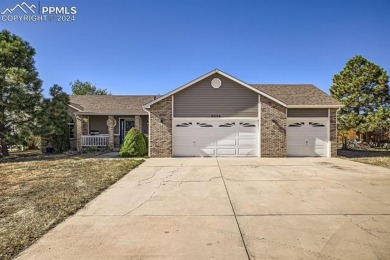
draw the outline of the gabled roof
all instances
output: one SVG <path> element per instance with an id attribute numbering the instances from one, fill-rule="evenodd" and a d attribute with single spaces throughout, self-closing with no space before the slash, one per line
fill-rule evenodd
<path id="1" fill-rule="evenodd" d="M 341 107 L 342 105 L 336 100 L 315 86 L 311 84 L 251 84 L 251 86 L 262 92 L 266 93 L 271 96 L 277 99 L 286 104 L 288 108 L 299 107 L 322 107 L 326 108 L 333 107 Z"/>
<path id="2" fill-rule="evenodd" d="M 76 114 L 106 115 L 148 115 L 147 111 L 144 110 L 142 106 L 147 103 L 161 96 L 149 95 L 84 95 L 74 95 L 70 97 L 70 105 L 68 105 L 77 111 Z"/>
<path id="3" fill-rule="evenodd" d="M 271 96 L 263 92 L 244 82 L 228 74 L 217 69 L 211 71 L 180 87 L 175 89 L 172 91 L 150 102 L 143 106 L 145 108 L 150 108 L 150 106 L 182 90 L 214 74 L 219 74 L 245 87 L 274 101 L 284 106 L 287 106 L 282 101 L 278 100 Z"/>
<path id="4" fill-rule="evenodd" d="M 333 108 L 343 107 L 340 103 L 312 84 L 248 84 L 228 74 L 217 69 L 215 69 L 176 89 L 150 102 L 143 106 L 144 108 L 148 108 L 155 103 L 180 91 L 216 73 L 236 82 L 243 86 L 288 108 L 300 107 L 302 108 L 306 107 L 319 108 Z"/>

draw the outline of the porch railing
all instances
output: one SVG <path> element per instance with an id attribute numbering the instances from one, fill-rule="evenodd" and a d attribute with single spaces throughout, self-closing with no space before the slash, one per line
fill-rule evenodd
<path id="1" fill-rule="evenodd" d="M 83 135 L 81 138 L 81 146 L 84 147 L 101 147 L 108 146 L 109 138 L 109 136 L 107 135 Z"/>

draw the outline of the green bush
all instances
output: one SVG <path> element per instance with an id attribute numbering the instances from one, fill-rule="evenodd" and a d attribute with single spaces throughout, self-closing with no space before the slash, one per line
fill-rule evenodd
<path id="1" fill-rule="evenodd" d="M 142 157 L 147 155 L 147 144 L 146 144 L 144 135 L 138 130 L 134 128 L 132 128 L 127 134 L 125 137 L 124 141 L 119 152 L 119 156 L 124 157 Z"/>
<path id="2" fill-rule="evenodd" d="M 142 136 L 145 142 L 147 150 L 148 150 L 149 146 L 148 148 L 148 137 L 144 134 L 142 134 Z"/>

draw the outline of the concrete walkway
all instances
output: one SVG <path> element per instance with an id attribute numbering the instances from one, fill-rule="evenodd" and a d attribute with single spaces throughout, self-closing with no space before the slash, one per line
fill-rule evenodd
<path id="1" fill-rule="evenodd" d="M 179 159 L 150 159 L 119 181 L 77 213 L 55 228 L 19 256 L 19 259 L 141 259 L 145 258 L 182 259 L 388 259 L 390 255 L 390 170 L 339 159 L 311 159 L 199 158 Z"/>

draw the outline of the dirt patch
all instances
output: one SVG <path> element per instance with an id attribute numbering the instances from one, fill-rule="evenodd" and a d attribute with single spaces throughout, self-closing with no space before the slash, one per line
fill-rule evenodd
<path id="1" fill-rule="evenodd" d="M 77 157 L 57 158 L 49 160 L 43 160 L 15 162 L 0 162 L 0 259 L 11 259 L 68 216 L 74 213 L 92 199 L 133 169 L 143 162 L 143 160 L 121 159 L 99 159 Z"/>

